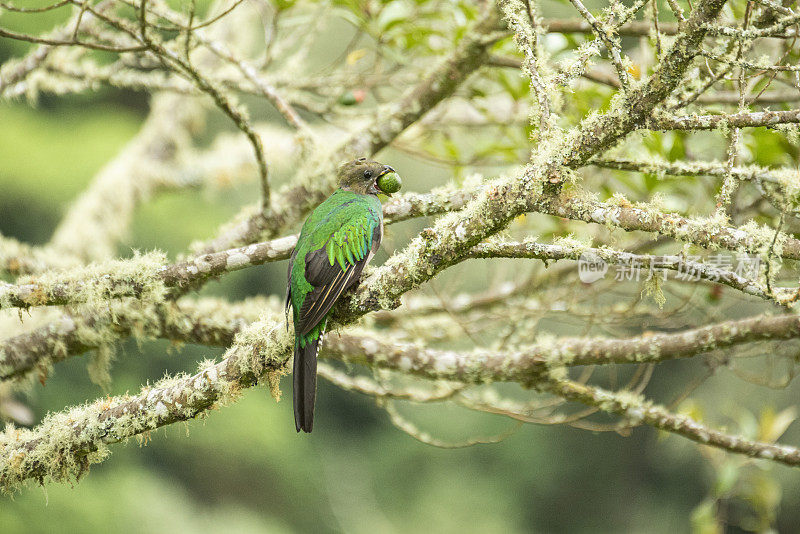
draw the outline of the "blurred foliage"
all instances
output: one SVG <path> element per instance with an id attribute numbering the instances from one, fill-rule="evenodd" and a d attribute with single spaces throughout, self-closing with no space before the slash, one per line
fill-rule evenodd
<path id="1" fill-rule="evenodd" d="M 625 439 L 612 432 L 590 432 L 565 426 L 525 426 L 503 443 L 445 451 L 421 444 L 394 428 L 370 399 L 322 383 L 319 392 L 317 425 L 312 436 L 295 434 L 289 402 L 275 403 L 264 388 L 249 389 L 240 401 L 200 421 L 169 427 L 143 439 L 115 447 L 113 460 L 97 467 L 75 487 L 31 487 L 22 494 L 0 500 L 1 533 L 74 532 L 210 531 L 243 532 L 665 532 L 722 533 L 721 517 L 732 529 L 793 531 L 800 522 L 800 480 L 795 471 L 703 449 L 702 456 L 693 443 L 636 428 Z M 86 96 L 41 99 L 35 108 L 16 103 L 0 104 L 0 233 L 33 243 L 46 241 L 69 203 L 136 132 L 145 115 L 142 94 L 106 91 Z M 409 55 L 392 61 L 439 54 L 460 37 L 477 14 L 473 2 L 456 2 L 450 14 L 402 0 L 381 2 L 331 1 L 331 16 L 339 21 L 317 36 L 327 55 L 348 51 L 353 26 Z M 531 127 L 524 124 L 496 126 L 496 135 L 432 130 L 424 134 L 425 154 L 392 148 L 380 156 L 400 170 L 408 190 L 425 190 L 453 178 L 460 181 L 476 167 L 487 173 L 525 158 Z M 119 247 L 125 257 L 132 248 L 161 248 L 175 258 L 193 240 L 208 237 L 244 203 L 257 197 L 255 183 L 236 190 L 192 191 L 158 197 L 140 209 L 128 240 Z M 796 412 L 768 408 L 794 403 L 797 387 L 767 393 L 721 366 L 694 399 L 680 407 L 701 421 L 710 406 L 725 412 L 730 429 L 758 439 L 776 440 L 794 420 Z M 110 394 L 132 391 L 164 374 L 193 369 L 197 361 L 220 352 L 203 347 L 128 343 L 119 349 Z M 670 179 L 604 170 L 586 177 L 587 185 L 606 199 L 621 193 L 636 202 L 668 190 L 667 209 L 703 214 L 697 198 L 712 199 L 715 190 L 700 178 Z M 84 357 L 59 364 L 45 387 L 34 385 L 27 399 L 37 416 L 105 394 L 87 378 Z M 422 409 L 402 408 L 422 427 L 453 440 L 503 431 L 509 422 L 443 404 Z M 662 133 L 635 134 L 628 145 L 673 162 L 702 151 L 706 159 L 725 158 L 725 142 L 709 134 Z M 251 294 L 283 294 L 285 264 L 279 263 L 237 272 L 203 291 L 236 299 Z M 422 290 L 433 296 L 442 288 L 476 290 L 519 268 L 516 263 L 498 262 L 496 269 L 480 263 L 457 267 Z M 751 161 L 768 166 L 797 161 L 797 148 L 778 133 L 756 130 L 743 137 Z M 654 377 L 648 391 L 665 398 L 708 370 L 704 361 L 664 363 L 672 372 Z M 474 96 L 501 93 L 524 99 L 529 84 L 517 71 L 501 71 L 468 87 Z M 520 218 L 508 233 L 564 236 L 575 228 L 568 223 L 534 215 Z M 563 116 L 573 121 L 610 104 L 611 90 L 589 85 Z M 51 26 L 64 17 L 55 11 L 42 18 L 3 13 L 3 27 L 17 28 L 27 20 L 29 31 Z M 385 248 L 401 247 L 425 222 L 411 221 L 389 228 Z M 587 40 L 586 35 L 547 39 L 548 53 L 555 57 Z M 0 60 L 21 53 L 27 45 L 0 40 Z M 552 331 L 573 333 L 579 326 L 550 319 Z M 549 16 L 569 14 L 563 2 L 547 2 Z M 744 312 L 729 303 L 714 312 L 725 317 Z M 515 46 L 507 38 L 496 51 L 512 55 Z M 281 0 L 277 7 L 289 11 L 296 2 Z M 797 430 L 790 428 L 786 440 L 800 440 Z M 683 322 L 697 321 L 697 312 L 687 312 Z M 667 299 L 684 298 L 677 289 Z M 436 27 L 443 17 L 450 26 Z"/>

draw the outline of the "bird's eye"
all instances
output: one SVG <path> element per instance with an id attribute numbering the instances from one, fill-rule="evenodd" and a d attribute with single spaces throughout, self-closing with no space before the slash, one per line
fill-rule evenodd
<path id="1" fill-rule="evenodd" d="M 369 179 L 371 178 L 373 174 L 371 170 L 368 170 L 364 171 L 364 177 L 365 179 Z"/>

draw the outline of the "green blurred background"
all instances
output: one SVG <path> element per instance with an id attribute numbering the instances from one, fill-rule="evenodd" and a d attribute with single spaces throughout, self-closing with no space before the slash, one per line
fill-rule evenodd
<path id="1" fill-rule="evenodd" d="M 446 451 L 422 444 L 394 428 L 370 398 L 342 391 L 323 381 L 320 385 L 317 418 L 313 435 L 297 435 L 292 421 L 291 402 L 276 403 L 263 386 L 246 391 L 240 401 L 200 420 L 154 432 L 145 447 L 135 440 L 113 446 L 113 457 L 96 467 L 75 486 L 30 484 L 22 493 L 0 499 L 0 531 L 4 534 L 50 532 L 509 532 L 708 532 L 708 515 L 717 499 L 740 524 L 758 530 L 761 523 L 746 518 L 773 515 L 779 531 L 796 532 L 800 521 L 800 483 L 794 469 L 750 464 L 745 477 L 738 457 L 710 463 L 693 443 L 646 428 L 635 428 L 628 437 L 561 426 L 525 425 L 502 443 Z M 68 206 L 101 168 L 134 136 L 147 113 L 148 95 L 105 89 L 89 95 L 53 98 L 43 94 L 34 107 L 25 102 L 0 102 L 0 233 L 34 244 L 45 243 Z M 221 350 L 191 346 L 178 350 L 164 342 L 126 343 L 120 348 L 112 371 L 114 380 L 108 393 L 88 380 L 85 357 L 60 363 L 43 387 L 36 384 L 25 399 L 39 420 L 47 412 L 105 395 L 132 392 L 168 373 L 193 370 L 198 360 L 219 355 Z M 120 255 L 159 247 L 175 258 L 193 240 L 206 238 L 258 193 L 253 182 L 233 189 L 195 190 L 158 196 L 138 211 L 130 236 L 120 247 Z M 790 388 L 766 398 L 757 387 L 736 382 L 723 372 L 715 376 L 699 399 L 739 420 L 739 428 L 758 427 L 766 406 L 791 404 L 797 393 Z M 448 440 L 500 433 L 512 423 L 499 417 L 472 414 L 451 405 L 437 405 L 405 410 L 421 427 Z M 235 299 L 258 294 L 284 295 L 285 262 L 238 272 L 208 286 L 203 293 Z M 448 169 L 389 150 L 380 157 L 399 169 L 409 190 L 424 190 L 451 177 Z M 651 386 L 656 393 L 678 388 L 704 369 L 700 362 L 669 362 Z M 391 227 L 387 248 L 401 246 L 424 222 L 414 221 Z M 492 269 L 484 264 L 470 264 L 471 288 L 492 276 Z M 26 46 L 0 39 L 0 62 L 23 52 Z M 754 416 L 739 404 L 743 398 L 751 402 Z M 13 16 L 3 17 L 1 23 L 19 23 Z M 797 442 L 797 432 L 789 433 L 786 442 Z M 284 378 L 284 396 L 292 392 Z M 752 487 L 733 491 L 741 483 Z"/>

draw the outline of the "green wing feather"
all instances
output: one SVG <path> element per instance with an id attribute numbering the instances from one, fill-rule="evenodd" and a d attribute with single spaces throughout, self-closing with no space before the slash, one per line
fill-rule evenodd
<path id="1" fill-rule="evenodd" d="M 327 257 L 331 266 L 337 262 L 342 271 L 346 270 L 348 265 L 353 264 L 367 257 L 371 248 L 374 230 L 380 222 L 373 217 L 367 216 L 359 218 L 354 217 L 333 234 L 326 244 Z"/>

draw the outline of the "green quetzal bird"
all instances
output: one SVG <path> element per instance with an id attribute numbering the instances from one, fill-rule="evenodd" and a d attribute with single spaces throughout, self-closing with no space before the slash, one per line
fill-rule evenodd
<path id="1" fill-rule="evenodd" d="M 383 213 L 378 194 L 390 194 L 400 189 L 400 179 L 391 167 L 361 158 L 342 165 L 338 171 L 338 189 L 309 215 L 303 226 L 289 264 L 286 306 L 287 318 L 290 304 L 293 310 L 295 338 L 293 374 L 293 404 L 297 431 L 312 432 L 316 392 L 317 355 L 323 339 L 330 310 L 341 295 L 357 283 L 362 272 L 380 245 L 383 233 Z"/>

